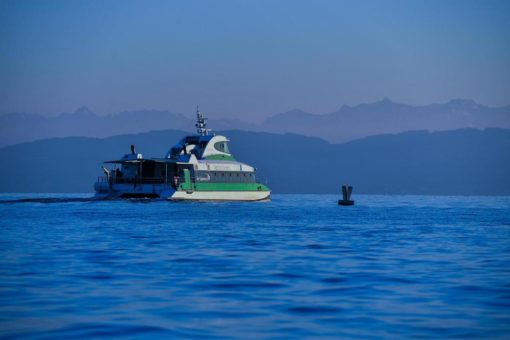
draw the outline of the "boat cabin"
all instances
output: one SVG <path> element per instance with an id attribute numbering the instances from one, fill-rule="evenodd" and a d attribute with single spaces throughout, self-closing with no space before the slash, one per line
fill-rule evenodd
<path id="1" fill-rule="evenodd" d="M 233 161 L 235 160 L 229 150 L 228 144 L 229 140 L 225 137 L 220 135 L 196 135 L 194 136 L 188 136 L 184 138 L 177 144 L 172 147 L 167 154 L 165 158 L 184 161 L 189 160 L 188 155 L 194 155 L 197 160 L 229 160 Z"/>

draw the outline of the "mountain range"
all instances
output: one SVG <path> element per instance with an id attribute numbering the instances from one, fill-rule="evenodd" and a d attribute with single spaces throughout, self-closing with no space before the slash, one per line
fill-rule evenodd
<path id="1" fill-rule="evenodd" d="M 230 148 L 237 159 L 257 167 L 259 180 L 267 184 L 276 193 L 339 193 L 342 184 L 354 185 L 354 193 L 389 194 L 474 195 L 510 195 L 510 129 L 461 129 L 460 130 L 436 132 L 418 131 L 372 136 L 340 144 L 333 144 L 319 138 L 290 134 L 278 134 L 235 130 L 221 132 L 231 139 Z M 0 192 L 91 192 L 96 176 L 102 175 L 100 167 L 104 160 L 117 159 L 129 151 L 129 145 L 134 144 L 145 157 L 160 157 L 187 132 L 176 130 L 167 130 L 102 138 L 80 137 L 53 138 L 3 147 L 0 151 Z"/>
<path id="2" fill-rule="evenodd" d="M 291 132 L 311 136 L 318 136 L 332 142 L 338 143 L 374 135 L 418 130 L 441 131 L 469 128 L 481 129 L 490 127 L 501 128 L 510 128 L 510 106 L 493 108 L 481 105 L 471 100 L 456 99 L 444 104 L 435 104 L 423 106 L 415 106 L 397 103 L 386 98 L 378 102 L 353 106 L 344 105 L 336 112 L 320 115 L 294 110 L 276 115 L 269 118 L 262 124 L 262 130 L 270 132 Z"/>
<path id="3" fill-rule="evenodd" d="M 387 99 L 373 103 L 350 106 L 344 105 L 338 111 L 326 114 L 313 114 L 296 109 L 271 116 L 261 123 L 248 123 L 235 119 L 210 119 L 208 126 L 216 130 L 241 129 L 239 130 L 279 133 L 293 133 L 321 138 L 334 143 L 340 143 L 368 136 L 417 130 L 438 131 L 452 130 L 464 128 L 510 128 L 510 106 L 493 108 L 478 104 L 470 100 L 457 99 L 444 104 L 435 104 L 423 106 L 415 106 L 397 103 Z M 13 113 L 0 115 L 0 147 L 47 138 L 76 136 L 95 137 L 105 137 L 117 135 L 170 129 L 188 131 L 194 131 L 194 118 L 182 114 L 165 111 L 149 110 L 129 111 L 108 115 L 97 115 L 87 108 L 83 107 L 72 113 L 65 113 L 54 117 L 25 113 Z"/>

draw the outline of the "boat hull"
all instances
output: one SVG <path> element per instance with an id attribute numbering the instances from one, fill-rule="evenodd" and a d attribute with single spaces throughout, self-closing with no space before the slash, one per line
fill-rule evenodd
<path id="1" fill-rule="evenodd" d="M 261 201 L 270 199 L 270 191 L 264 190 L 176 190 L 166 185 L 159 184 L 116 184 L 110 185 L 107 183 L 101 183 L 97 182 L 95 186 L 97 198 L 110 199 L 135 198 L 157 198 L 166 199 L 174 201 L 190 201 L 194 200 L 199 201 Z"/>
<path id="2" fill-rule="evenodd" d="M 189 200 L 212 201 L 261 201 L 270 199 L 270 191 L 194 191 L 190 192 L 182 191 L 177 191 L 168 199 L 173 200 Z"/>

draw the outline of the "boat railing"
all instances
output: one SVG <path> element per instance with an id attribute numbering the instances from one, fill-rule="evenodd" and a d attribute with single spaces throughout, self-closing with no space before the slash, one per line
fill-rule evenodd
<path id="1" fill-rule="evenodd" d="M 165 177 L 138 177 L 132 178 L 109 176 L 99 176 L 97 180 L 99 182 L 105 182 L 115 184 L 159 184 L 166 183 L 166 181 Z"/>

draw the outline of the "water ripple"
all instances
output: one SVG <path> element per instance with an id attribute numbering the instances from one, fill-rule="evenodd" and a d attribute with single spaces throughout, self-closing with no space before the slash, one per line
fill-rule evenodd
<path id="1" fill-rule="evenodd" d="M 510 332 L 510 198 L 388 196 L 358 196 L 354 207 L 339 207 L 333 195 L 276 195 L 272 201 L 261 204 L 231 203 L 172 203 L 160 200 L 91 200 L 88 195 L 0 195 L 0 337 L 41 339 L 126 337 L 131 338 L 360 338 L 506 338 Z"/>

